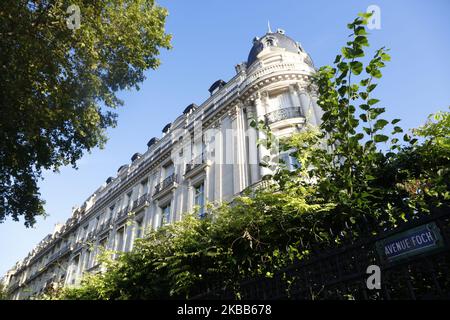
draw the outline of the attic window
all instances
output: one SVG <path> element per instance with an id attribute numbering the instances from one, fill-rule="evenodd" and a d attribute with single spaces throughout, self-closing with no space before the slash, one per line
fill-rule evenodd
<path id="1" fill-rule="evenodd" d="M 266 41 L 266 46 L 274 46 L 275 44 L 275 40 L 272 38 L 267 38 Z"/>

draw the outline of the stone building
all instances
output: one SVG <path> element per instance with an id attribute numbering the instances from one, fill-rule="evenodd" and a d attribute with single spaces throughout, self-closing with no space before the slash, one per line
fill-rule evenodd
<path id="1" fill-rule="evenodd" d="M 258 164 L 271 152 L 256 144 L 262 133 L 249 126 L 253 119 L 261 120 L 268 124 L 277 137 L 286 136 L 300 129 L 307 123 L 318 126 L 322 113 L 316 102 L 316 96 L 310 85 L 310 77 L 315 71 L 311 58 L 298 43 L 286 36 L 283 30 L 270 31 L 262 37 L 254 39 L 247 61 L 236 65 L 236 75 L 228 81 L 216 80 L 209 89 L 210 97 L 199 105 L 189 104 L 180 116 L 162 129 L 162 136 L 150 138 L 146 153 L 134 153 L 130 162 L 118 168 L 117 176 L 108 178 L 79 208 L 74 208 L 71 217 L 62 225 L 56 227 L 54 233 L 47 236 L 22 260 L 2 278 L 14 299 L 26 299 L 38 294 L 55 285 L 77 285 L 83 273 L 98 271 L 99 265 L 96 256 L 100 246 L 111 250 L 128 251 L 132 249 L 134 240 L 143 236 L 145 229 L 155 229 L 164 224 L 179 220 L 185 212 L 192 212 L 195 207 L 200 219 L 205 213 L 205 203 L 228 201 L 246 189 L 258 187 L 263 176 L 271 172 Z M 292 164 L 288 154 L 280 154 L 288 165 Z"/>

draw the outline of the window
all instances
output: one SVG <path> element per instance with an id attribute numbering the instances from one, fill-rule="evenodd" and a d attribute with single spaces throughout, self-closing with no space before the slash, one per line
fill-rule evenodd
<path id="1" fill-rule="evenodd" d="M 297 159 L 296 157 L 289 155 L 294 151 L 289 151 L 287 152 L 281 153 L 279 157 L 281 165 L 287 170 L 292 171 L 294 171 L 300 168 L 300 164 Z"/>
<path id="2" fill-rule="evenodd" d="M 170 176 L 174 173 L 174 165 L 172 164 L 169 165 L 164 167 L 164 177 L 166 178 Z"/>
<path id="3" fill-rule="evenodd" d="M 142 236 L 143 220 L 141 219 L 136 221 L 136 225 L 135 228 L 136 226 L 135 238 L 140 238 Z"/>
<path id="4" fill-rule="evenodd" d="M 109 211 L 106 217 L 106 221 L 107 221 L 112 218 L 115 206 L 113 204 L 109 209 Z"/>
<path id="5" fill-rule="evenodd" d="M 131 192 L 127 193 L 125 201 L 125 209 L 128 210 L 132 201 L 131 202 L 132 196 L 132 192 L 130 191 Z"/>
<path id="6" fill-rule="evenodd" d="M 81 236 L 81 238 L 87 238 L 88 228 L 87 224 L 86 226 L 83 227 L 83 232 Z"/>
<path id="7" fill-rule="evenodd" d="M 95 220 L 95 224 L 93 230 L 95 231 L 99 226 L 100 219 L 100 215 L 98 215 Z"/>
<path id="8" fill-rule="evenodd" d="M 274 46 L 275 44 L 275 42 L 273 38 L 267 38 L 266 43 L 267 46 Z"/>
<path id="9" fill-rule="evenodd" d="M 141 180 L 140 187 L 140 194 L 141 196 L 146 194 L 148 190 L 148 182 L 147 180 L 143 180 L 142 182 Z"/>
<path id="10" fill-rule="evenodd" d="M 204 201 L 204 183 L 202 183 L 194 188 L 194 205 L 199 207 L 199 217 L 203 218 L 205 214 Z"/>
<path id="11" fill-rule="evenodd" d="M 123 226 L 117 230 L 116 237 L 116 250 L 119 251 L 123 251 L 124 239 L 125 227 Z"/>
<path id="12" fill-rule="evenodd" d="M 107 237 L 105 237 L 99 241 L 99 247 L 101 247 L 105 249 L 106 249 L 107 239 Z"/>
<path id="13" fill-rule="evenodd" d="M 171 207 L 170 203 L 163 207 L 161 207 L 162 213 L 161 221 L 161 225 L 165 225 L 169 223 L 170 221 L 170 215 Z"/>

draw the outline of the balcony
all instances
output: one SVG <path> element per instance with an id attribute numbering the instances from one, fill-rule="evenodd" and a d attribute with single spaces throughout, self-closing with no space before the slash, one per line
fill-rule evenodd
<path id="1" fill-rule="evenodd" d="M 186 163 L 186 167 L 185 176 L 191 176 L 197 173 L 197 171 L 199 171 L 203 169 L 206 164 L 206 157 L 204 153 L 202 153 L 187 164 Z"/>
<path id="2" fill-rule="evenodd" d="M 177 186 L 178 181 L 178 177 L 176 174 L 172 174 L 166 178 L 160 183 L 156 185 L 155 189 L 154 198 L 159 198 L 171 191 L 171 190 Z"/>
<path id="3" fill-rule="evenodd" d="M 266 123 L 266 124 L 270 125 L 270 124 L 284 120 L 293 118 L 304 117 L 302 110 L 300 107 L 290 107 L 288 108 L 283 108 L 269 113 L 265 115 Z"/>
<path id="4" fill-rule="evenodd" d="M 133 201 L 131 210 L 135 212 L 139 211 L 140 209 L 149 205 L 149 196 L 148 194 L 144 194 L 134 201 Z"/>

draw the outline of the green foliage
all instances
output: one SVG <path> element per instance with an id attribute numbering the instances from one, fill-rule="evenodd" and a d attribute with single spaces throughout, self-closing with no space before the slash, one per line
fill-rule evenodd
<path id="1" fill-rule="evenodd" d="M 34 225 L 35 217 L 43 214 L 43 202 L 39 197 L 37 185 L 42 169 L 58 170 L 61 165 L 74 165 L 83 153 L 95 147 L 102 147 L 106 140 L 106 128 L 116 125 L 116 114 L 112 111 L 123 103 L 115 96 L 118 90 L 136 88 L 145 79 L 144 70 L 157 68 L 160 62 L 157 58 L 160 48 L 169 48 L 170 35 L 165 34 L 164 27 L 167 11 L 150 0 L 103 0 L 99 1 L 71 0 L 55 0 L 51 1 L 0 1 L 0 64 L 2 68 L 0 74 L 0 108 L 2 115 L 0 119 L 0 198 L 0 223 L 8 216 L 17 221 L 22 215 L 26 226 Z M 74 30 L 69 29 L 66 24 L 66 10 L 71 4 L 79 5 L 81 12 L 81 28 Z"/>
<path id="2" fill-rule="evenodd" d="M 0 300 L 8 300 L 8 294 L 6 289 L 3 284 L 3 283 L 0 282 Z"/>
<path id="3" fill-rule="evenodd" d="M 242 280 L 255 277 L 271 278 L 276 271 L 296 261 L 308 258 L 316 248 L 329 249 L 392 228 L 421 214 L 426 214 L 433 208 L 449 204 L 449 171 L 450 149 L 448 143 L 448 113 L 435 116 L 436 122 L 427 124 L 414 132 L 425 139 L 421 144 L 417 138 L 405 135 L 401 144 L 399 136 L 404 131 L 398 126 L 399 118 L 389 122 L 381 117 L 385 108 L 375 107 L 380 101 L 372 96 L 376 85 L 375 80 L 382 77 L 381 69 L 389 58 L 384 49 L 379 49 L 367 63 L 359 59 L 365 57 L 365 48 L 369 45 L 365 23 L 369 15 L 365 14 L 347 26 L 352 30 L 351 39 L 335 61 L 335 67 L 322 67 L 314 78 L 319 95 L 318 103 L 324 111 L 320 130 L 312 127 L 279 142 L 263 123 L 252 122 L 252 126 L 264 131 L 266 139 L 259 142 L 269 148 L 278 142 L 283 150 L 293 150 L 291 155 L 297 157 L 300 167 L 291 172 L 283 164 L 279 165 L 271 178 L 271 184 L 264 189 L 239 196 L 232 203 L 209 207 L 207 218 L 199 219 L 188 213 L 181 221 L 148 233 L 144 239 L 138 240 L 132 252 L 121 254 L 117 260 L 106 259 L 103 263 L 108 272 L 87 276 L 80 287 L 64 289 L 50 298 L 69 299 L 140 299 L 189 298 L 214 286 L 231 290 L 238 299 L 240 295 L 239 285 Z M 388 125 L 395 126 L 391 134 L 385 132 Z M 287 287 L 295 281 L 285 275 Z"/>
<path id="4" fill-rule="evenodd" d="M 446 112 L 441 111 L 436 113 L 429 116 L 426 124 L 412 131 L 418 136 L 421 137 L 429 138 L 429 143 L 435 144 L 442 147 L 447 149 L 450 148 L 450 112 L 446 111 Z"/>

